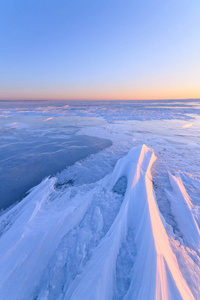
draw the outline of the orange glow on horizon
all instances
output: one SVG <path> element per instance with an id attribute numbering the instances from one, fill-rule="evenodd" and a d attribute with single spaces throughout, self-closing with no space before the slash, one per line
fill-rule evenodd
<path id="1" fill-rule="evenodd" d="M 95 86 L 81 86 L 76 90 L 73 88 L 68 89 L 66 88 L 61 88 L 59 89 L 55 87 L 47 88 L 48 87 L 40 88 L 34 88 L 34 91 L 30 88 L 17 90 L 8 91 L 8 90 L 1 92 L 0 96 L 0 100 L 75 100 L 79 101 L 84 100 L 139 100 L 165 100 L 174 99 L 172 100 L 181 99 L 200 99 L 200 87 L 194 87 L 182 86 L 178 88 L 174 86 L 167 89 L 167 87 L 161 84 L 156 86 L 156 87 L 149 84 L 147 85 L 136 87 L 128 85 L 129 86 L 117 86 L 111 85 L 103 86 L 99 87 Z"/>

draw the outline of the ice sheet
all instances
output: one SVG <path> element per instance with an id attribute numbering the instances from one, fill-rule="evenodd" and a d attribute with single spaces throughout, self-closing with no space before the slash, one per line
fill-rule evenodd
<path id="1" fill-rule="evenodd" d="M 199 101 L 146 102 L 78 103 L 55 102 L 48 106 L 44 103 L 19 103 L 17 107 L 8 103 L 1 112 L 1 146 L 16 142 L 21 134 L 29 134 L 30 138 L 54 140 L 56 138 L 62 140 L 64 136 L 91 136 L 110 140 L 113 145 L 82 160 L 77 160 L 76 163 L 57 173 L 55 177 L 48 178 L 32 190 L 28 196 L 16 205 L 1 214 L 0 261 L 0 293 L 4 299 L 79 299 L 98 299 L 200 299 L 200 268 L 199 245 L 200 211 L 200 176 L 199 172 L 200 130 Z M 28 125 L 17 129 L 7 126 L 14 123 Z"/>

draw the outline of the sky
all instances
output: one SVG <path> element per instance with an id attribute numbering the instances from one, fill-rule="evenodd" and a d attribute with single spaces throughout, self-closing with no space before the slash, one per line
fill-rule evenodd
<path id="1" fill-rule="evenodd" d="M 172 99 L 200 98 L 200 0 L 194 0 L 88 0 L 0 0 L 0 100 L 37 100 L 41 99 L 94 100 Z"/>

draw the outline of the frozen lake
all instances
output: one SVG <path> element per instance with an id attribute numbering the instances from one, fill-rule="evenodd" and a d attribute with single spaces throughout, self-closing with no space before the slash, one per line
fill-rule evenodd
<path id="1" fill-rule="evenodd" d="M 42 137 L 19 132 L 21 134 L 16 134 L 14 139 L 10 138 L 5 141 L 4 136 L 0 143 L 0 200 L 1 198 L 0 209 L 5 208 L 24 197 L 26 192 L 33 187 L 41 182 L 41 180 L 48 176 L 53 175 L 65 168 L 73 164 L 78 160 L 86 158 L 87 156 L 97 152 L 111 145 L 109 140 L 87 136 L 66 135 L 61 138 L 45 136 Z"/>
<path id="2" fill-rule="evenodd" d="M 32 186 L 37 185 L 26 197 L 10 209 L 1 212 L 0 223 L 1 232 L 0 243 L 1 250 L 0 263 L 0 292 L 4 299 L 89 299 L 148 299 L 155 299 L 159 294 L 174 299 L 198 299 L 200 295 L 200 172 L 200 100 L 167 101 L 160 101 L 64 102 L 66 101 L 0 102 L 0 187 L 1 207 L 5 207 L 21 198 Z M 55 175 L 42 181 L 48 175 Z M 146 281 L 141 280 L 145 275 Z M 12 290 L 12 294 L 7 293 Z"/>

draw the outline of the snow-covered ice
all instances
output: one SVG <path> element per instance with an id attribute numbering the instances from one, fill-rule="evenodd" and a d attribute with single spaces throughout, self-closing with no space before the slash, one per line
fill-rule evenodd
<path id="1" fill-rule="evenodd" d="M 0 120 L 1 139 L 0 150 L 4 147 L 11 150 L 14 145 L 18 145 L 19 140 L 28 136 L 34 152 L 37 142 L 48 141 L 48 152 L 51 154 L 59 144 L 61 149 L 63 142 L 69 147 L 74 145 L 65 142 L 81 137 L 80 151 L 83 151 L 84 145 L 89 137 L 97 138 L 102 147 L 81 158 L 76 151 L 77 158 L 72 164 L 66 163 L 61 172 L 60 166 L 52 177 L 48 177 L 31 189 L 24 199 L 1 212 L 0 219 L 0 299 L 60 299 L 134 299 L 138 300 L 155 299 L 200 299 L 200 176 L 199 172 L 200 134 L 200 118 L 199 101 L 129 102 L 103 102 L 79 103 L 53 102 L 48 106 L 42 102 L 10 104 L 1 103 Z M 5 157 L 0 165 L 1 170 L 5 170 Z M 13 160 L 19 161 L 24 157 L 13 155 Z M 91 139 L 91 146 L 97 142 Z M 9 158 L 12 163 L 11 154 Z"/>

